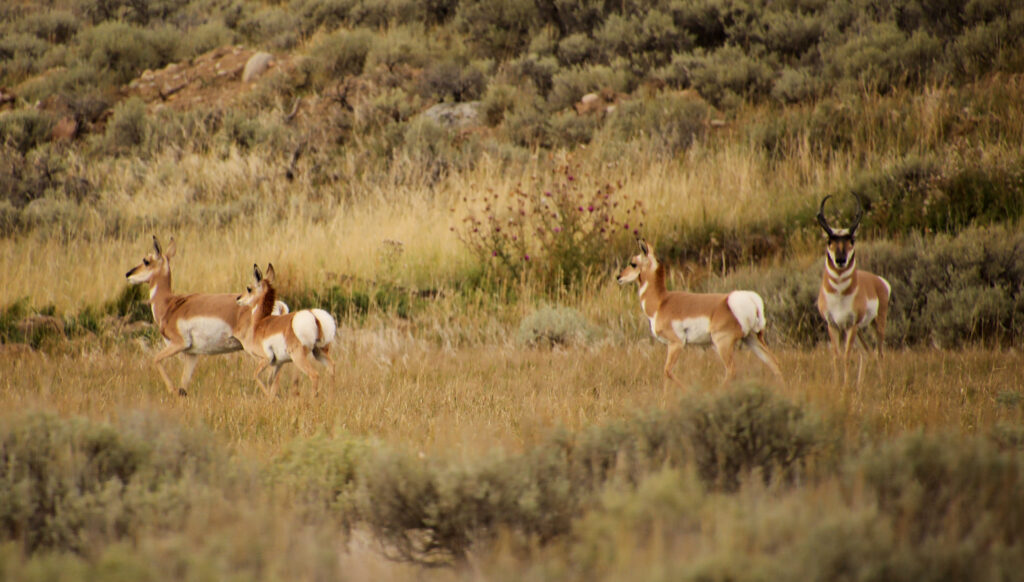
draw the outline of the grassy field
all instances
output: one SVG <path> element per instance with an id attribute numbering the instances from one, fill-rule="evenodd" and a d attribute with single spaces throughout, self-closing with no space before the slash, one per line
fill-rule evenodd
<path id="1" fill-rule="evenodd" d="M 1024 10 L 1009 0 L 927 2 L 712 0 L 603 2 L 323 0 L 53 0 L 0 7 L 0 580 L 506 580 L 883 581 L 1016 580 L 1024 570 L 1024 191 Z M 285 368 L 282 394 L 268 400 L 253 381 L 254 359 L 234 353 L 201 360 L 187 397 L 168 394 L 151 361 L 161 343 L 143 289 L 128 287 L 124 276 L 150 249 L 152 236 L 178 241 L 173 271 L 176 292 L 242 292 L 255 264 L 274 263 L 279 295 L 295 309 L 323 306 L 339 319 L 334 369 L 315 398 L 295 367 Z M 765 297 L 769 341 L 786 378 L 778 381 L 747 350 L 738 353 L 738 380 L 726 384 L 715 352 L 688 348 L 676 366 L 682 389 L 661 377 L 666 348 L 652 339 L 633 288 L 614 282 L 640 235 L 671 269 L 668 287 L 698 291 L 753 290 Z M 814 215 L 827 194 L 832 226 L 845 226 L 862 204 L 857 266 L 886 276 L 894 290 L 884 359 L 856 352 L 851 382 L 838 384 L 816 308 L 824 243 Z M 256 50 L 273 53 L 274 65 L 255 79 L 242 80 L 242 65 Z M 437 105 L 467 114 L 467 125 L 427 114 Z"/>

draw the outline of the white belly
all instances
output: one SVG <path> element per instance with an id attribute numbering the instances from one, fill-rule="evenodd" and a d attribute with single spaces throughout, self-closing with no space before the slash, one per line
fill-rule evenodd
<path id="1" fill-rule="evenodd" d="M 706 317 L 694 317 L 680 320 L 673 320 L 671 324 L 673 330 L 680 339 L 686 344 L 703 345 L 711 344 L 710 323 L 710 318 Z"/>
<path id="2" fill-rule="evenodd" d="M 177 328 L 185 343 L 189 348 L 184 352 L 196 355 L 207 355 L 218 354 L 240 350 L 242 345 L 233 337 L 231 327 L 221 319 L 210 317 L 195 317 L 177 322 Z"/>
<path id="3" fill-rule="evenodd" d="M 291 361 L 291 359 L 288 353 L 284 337 L 282 334 L 275 334 L 265 338 L 260 343 L 266 357 L 272 361 L 281 363 Z"/>

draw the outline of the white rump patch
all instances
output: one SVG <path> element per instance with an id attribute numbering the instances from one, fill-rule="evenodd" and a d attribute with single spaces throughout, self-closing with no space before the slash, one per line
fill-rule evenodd
<path id="1" fill-rule="evenodd" d="M 185 343 L 189 348 L 185 351 L 190 354 L 203 355 L 218 354 L 240 350 L 241 344 L 233 336 L 233 331 L 227 323 L 219 318 L 204 316 L 199 316 L 188 319 L 182 319 L 177 322 L 177 328 Z"/>
<path id="2" fill-rule="evenodd" d="M 762 298 L 756 292 L 748 291 L 734 291 L 727 296 L 727 303 L 730 310 L 739 323 L 744 337 L 751 333 L 758 333 L 765 329 L 766 322 L 764 314 L 764 307 Z"/>
<path id="3" fill-rule="evenodd" d="M 322 336 L 316 343 L 316 347 L 322 347 L 333 343 L 337 330 L 337 325 L 332 315 L 327 311 L 320 309 L 312 309 L 310 310 L 320 324 Z"/>
<path id="4" fill-rule="evenodd" d="M 271 315 L 277 316 L 287 314 L 290 312 L 289 306 L 282 301 L 275 301 L 273 309 Z"/>
<path id="5" fill-rule="evenodd" d="M 300 343 L 308 349 L 312 349 L 316 344 L 319 335 L 318 330 L 317 319 L 311 310 L 303 310 L 296 313 L 293 318 L 291 324 L 292 329 Z"/>

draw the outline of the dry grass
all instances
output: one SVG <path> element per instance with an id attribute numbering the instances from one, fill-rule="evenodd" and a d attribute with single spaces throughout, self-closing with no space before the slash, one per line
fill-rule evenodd
<path id="1" fill-rule="evenodd" d="M 167 394 L 149 360 L 154 350 L 127 341 L 103 347 L 88 339 L 61 354 L 0 352 L 0 365 L 6 371 L 0 383 L 0 406 L 7 410 L 35 409 L 111 421 L 136 409 L 154 411 L 186 426 L 206 426 L 237 450 L 260 457 L 270 456 L 292 440 L 321 433 L 365 437 L 424 452 L 460 451 L 471 456 L 498 447 L 515 452 L 527 448 L 557 426 L 573 430 L 626 417 L 638 411 L 672 406 L 680 390 L 662 383 L 660 372 L 665 350 L 647 340 L 585 348 L 538 350 L 515 347 L 508 342 L 449 351 L 391 331 L 347 330 L 337 352 L 335 376 L 324 381 L 320 398 L 313 398 L 302 375 L 287 367 L 283 386 L 291 388 L 277 400 L 265 400 L 252 381 L 253 362 L 241 353 L 202 360 L 188 398 Z M 1019 374 L 1024 358 L 1020 351 L 895 351 L 879 366 L 867 356 L 862 383 L 845 387 L 833 386 L 828 352 L 821 348 L 812 351 L 780 350 L 778 355 L 787 380 L 778 386 L 748 352 L 739 353 L 740 382 L 765 383 L 782 396 L 806 404 L 837 426 L 849 445 L 915 431 L 951 430 L 963 434 L 983 433 L 998 421 L 1024 422 L 1024 409 L 1000 404 L 999 393 L 1019 391 Z M 687 391 L 721 391 L 722 368 L 713 352 L 693 349 L 682 356 L 676 372 L 687 379 Z"/>

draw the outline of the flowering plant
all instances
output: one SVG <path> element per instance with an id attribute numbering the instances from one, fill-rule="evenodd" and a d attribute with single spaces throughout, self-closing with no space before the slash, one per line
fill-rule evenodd
<path id="1" fill-rule="evenodd" d="M 586 185 L 571 162 L 556 166 L 549 181 L 536 178 L 528 187 L 518 184 L 506 193 L 488 189 L 478 198 L 467 196 L 462 201 L 471 209 L 452 230 L 487 266 L 502 275 L 517 276 L 528 273 L 552 285 L 567 285 L 592 269 L 621 258 L 615 250 L 635 239 L 643 225 L 644 208 L 641 201 L 632 199 L 623 190 L 621 182 Z"/>

